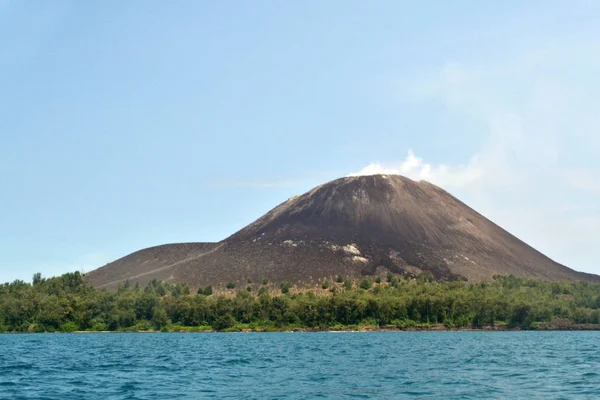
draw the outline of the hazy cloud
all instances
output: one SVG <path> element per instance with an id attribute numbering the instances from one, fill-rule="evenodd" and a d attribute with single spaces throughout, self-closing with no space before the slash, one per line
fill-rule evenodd
<path id="1" fill-rule="evenodd" d="M 43 273 L 43 276 L 47 278 L 61 275 L 68 272 L 74 272 L 78 271 L 82 273 L 86 273 L 115 260 L 107 254 L 102 252 L 90 252 L 77 257 L 76 259 L 71 262 L 63 264 L 49 265 L 27 267 L 24 269 L 35 271 L 39 271 Z M 12 268 L 4 267 L 0 266 L 0 271 L 3 271 L 3 275 L 0 277 L 0 281 L 5 282 L 12 281 L 16 279 L 30 280 L 32 277 L 23 277 L 21 272 Z"/>
<path id="2" fill-rule="evenodd" d="M 537 50 L 513 58 L 506 65 L 484 66 L 450 63 L 419 81 L 405 97 L 405 101 L 432 102 L 440 104 L 450 113 L 483 128 L 479 136 L 463 138 L 471 143 L 482 143 L 478 150 L 462 163 L 448 165 L 424 159 L 411 149 L 405 159 L 396 161 L 375 161 L 352 174 L 398 173 L 419 180 L 427 180 L 447 189 L 515 234 L 556 259 L 575 268 L 600 273 L 600 266 L 595 266 L 595 250 L 600 244 L 598 233 L 598 211 L 600 179 L 596 156 L 600 143 L 597 133 L 600 128 L 600 120 L 597 115 L 600 104 L 594 84 L 580 77 L 594 75 L 594 71 L 600 70 L 600 59 L 589 50 L 597 45 L 580 43 L 569 47 Z M 570 61 L 574 59 L 579 60 L 575 66 Z M 576 193 L 586 194 L 583 198 Z"/>
<path id="3" fill-rule="evenodd" d="M 484 178 L 484 172 L 476 156 L 467 165 L 446 165 L 442 164 L 436 165 L 424 162 L 423 159 L 415 155 L 412 149 L 409 149 L 406 159 L 396 163 L 392 162 L 384 165 L 377 162 L 373 162 L 357 172 L 349 174 L 349 176 L 354 176 L 380 174 L 399 174 L 410 178 L 414 180 L 425 180 L 447 188 L 460 188 L 472 185 Z"/>

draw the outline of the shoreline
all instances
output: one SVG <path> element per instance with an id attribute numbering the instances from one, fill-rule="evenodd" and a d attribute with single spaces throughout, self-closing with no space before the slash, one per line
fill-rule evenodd
<path id="1" fill-rule="evenodd" d="M 389 332 L 537 332 L 560 331 L 600 331 L 600 325 L 575 325 L 559 327 L 542 327 L 535 329 L 527 329 L 502 325 L 475 327 L 455 327 L 449 328 L 442 325 L 435 325 L 433 326 L 397 327 L 393 326 L 383 326 L 381 327 L 371 326 L 317 329 L 313 328 L 283 328 L 279 329 L 271 328 L 231 328 L 222 330 L 206 329 L 198 329 L 198 327 L 184 327 L 167 330 L 138 330 L 98 331 L 50 332 L 0 332 L 0 334 L 108 334 L 131 333 L 365 333 L 370 332 L 374 333 Z"/>

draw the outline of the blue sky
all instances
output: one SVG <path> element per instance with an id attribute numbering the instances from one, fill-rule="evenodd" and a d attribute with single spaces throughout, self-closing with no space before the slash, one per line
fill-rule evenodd
<path id="1" fill-rule="evenodd" d="M 221 240 L 287 198 L 323 182 L 354 173 L 394 172 L 439 184 L 511 232 L 558 261 L 579 270 L 600 273 L 596 250 L 600 245 L 600 79 L 600 3 L 592 1 L 421 2 L 379 1 L 228 2 L 172 1 L 0 1 L 0 281 L 29 278 L 38 271 L 48 276 L 76 270 L 88 271 L 143 247 L 172 242 Z"/>

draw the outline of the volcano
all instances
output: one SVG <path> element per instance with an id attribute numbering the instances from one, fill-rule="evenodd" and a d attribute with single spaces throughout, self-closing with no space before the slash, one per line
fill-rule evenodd
<path id="1" fill-rule="evenodd" d="M 341 178 L 319 186 L 302 195 L 291 198 L 233 235 L 217 243 L 189 243 L 164 245 L 141 250 L 91 272 L 85 278 L 96 287 L 115 288 L 126 280 L 143 285 L 153 279 L 188 283 L 192 288 L 228 282 L 245 283 L 249 278 L 256 282 L 266 278 L 273 282 L 313 283 L 339 275 L 357 277 L 393 272 L 409 276 L 430 273 L 437 279 L 464 279 L 471 282 L 491 279 L 495 275 L 512 275 L 550 280 L 600 280 L 599 276 L 577 272 L 552 260 L 490 221 L 441 188 L 424 181 L 417 182 L 398 175 L 373 175 Z"/>

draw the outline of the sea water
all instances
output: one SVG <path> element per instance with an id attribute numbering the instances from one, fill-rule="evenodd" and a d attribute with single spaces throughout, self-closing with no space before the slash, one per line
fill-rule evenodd
<path id="1" fill-rule="evenodd" d="M 600 398 L 600 332 L 462 332 L 311 333 L 126 333 L 104 334 L 0 334 L 0 398 L 21 399 L 204 399 L 209 398 L 254 399 L 370 398 L 377 399 L 413 398 L 509 399 Z"/>

